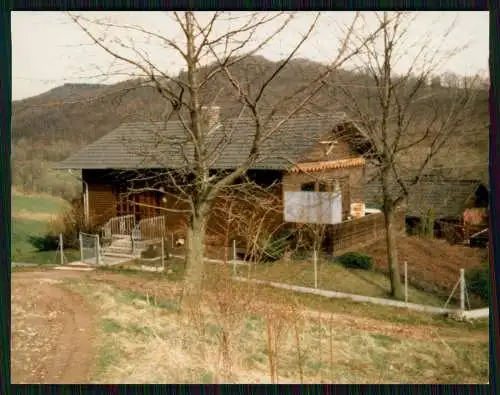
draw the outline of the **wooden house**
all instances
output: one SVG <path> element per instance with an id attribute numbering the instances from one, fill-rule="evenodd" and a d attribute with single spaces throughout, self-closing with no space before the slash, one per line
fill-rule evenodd
<path id="1" fill-rule="evenodd" d="M 187 205 L 169 184 L 167 171 L 174 171 L 188 180 L 193 164 L 193 147 L 186 129 L 180 121 L 126 123 L 72 155 L 58 165 L 58 169 L 77 169 L 82 171 L 84 209 L 87 220 L 94 224 L 105 226 L 110 223 L 121 224 L 112 232 L 129 234 L 134 226 L 141 221 L 162 216 L 165 229 L 176 229 L 187 220 Z M 319 192 L 331 191 L 337 184 L 340 188 L 343 220 L 349 219 L 351 203 L 364 201 L 364 190 L 363 186 L 365 162 L 360 145 L 351 144 L 355 140 L 346 137 L 360 134 L 353 125 L 336 116 L 326 115 L 322 116 L 296 116 L 282 123 L 277 131 L 270 136 L 263 145 L 259 158 L 246 174 L 255 184 L 264 187 L 274 186 L 273 192 L 283 201 L 286 192 L 298 191 Z M 233 169 L 240 165 L 248 156 L 255 131 L 253 120 L 249 118 L 229 119 L 219 123 L 218 108 L 207 108 L 205 118 L 207 144 L 213 151 L 213 159 L 211 167 L 214 172 Z M 283 212 L 277 212 L 274 217 L 275 222 L 284 222 Z M 210 222 L 219 221 L 215 214 Z M 276 117 L 274 125 L 281 120 Z"/>

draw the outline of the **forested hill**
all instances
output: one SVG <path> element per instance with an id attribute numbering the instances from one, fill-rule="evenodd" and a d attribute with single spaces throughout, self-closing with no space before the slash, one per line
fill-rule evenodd
<path id="1" fill-rule="evenodd" d="M 52 164 L 66 157 L 83 146 L 107 133 L 125 122 L 160 120 L 167 107 L 166 103 L 154 88 L 143 86 L 137 87 L 138 81 L 132 80 L 112 85 L 92 84 L 66 84 L 39 95 L 13 103 L 12 128 L 14 172 L 13 183 L 26 189 L 45 187 L 37 179 L 37 173 L 48 171 Z M 264 107 L 271 107 L 306 83 L 323 70 L 324 65 L 305 59 L 297 59 L 288 64 L 270 85 L 264 98 Z M 256 55 L 233 67 L 232 73 L 247 86 L 257 86 L 276 68 L 276 63 Z M 221 106 L 221 117 L 235 116 L 241 111 L 233 90 L 226 79 L 219 75 L 210 83 L 205 86 L 204 97 L 216 97 L 216 104 Z M 330 90 L 324 90 L 306 107 L 316 112 L 330 112 L 342 110 L 342 101 Z M 341 70 L 329 76 L 332 82 L 345 84 L 352 83 L 362 85 L 366 77 L 361 74 Z M 483 118 L 488 115 L 487 91 L 478 106 L 478 117 Z M 210 65 L 203 72 L 210 72 Z M 180 78 L 185 78 L 185 74 L 181 73 Z M 445 92 L 445 88 L 435 87 Z"/>

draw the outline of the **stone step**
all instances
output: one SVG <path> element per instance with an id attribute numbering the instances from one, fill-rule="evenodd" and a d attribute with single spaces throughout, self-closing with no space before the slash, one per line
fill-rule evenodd
<path id="1" fill-rule="evenodd" d="M 132 247 L 130 246 L 112 246 L 108 247 L 101 249 L 102 252 L 131 252 L 132 254 Z M 134 252 L 140 252 L 146 250 L 143 248 L 134 247 Z"/>
<path id="2" fill-rule="evenodd" d="M 118 258 L 128 258 L 132 260 L 133 259 L 140 258 L 140 253 L 133 253 L 135 254 L 129 253 L 109 252 L 105 252 L 103 255 L 104 259 L 105 257 Z"/>

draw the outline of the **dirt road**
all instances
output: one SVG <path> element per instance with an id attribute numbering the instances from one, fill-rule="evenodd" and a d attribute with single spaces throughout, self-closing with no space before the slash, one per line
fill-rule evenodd
<path id="1" fill-rule="evenodd" d="M 63 289 L 59 284 L 64 278 L 85 275 L 81 272 L 61 272 L 53 271 L 17 272 L 12 274 L 11 299 L 12 310 L 11 365 L 12 383 L 88 383 L 94 362 L 94 325 L 92 311 L 81 296 Z"/>

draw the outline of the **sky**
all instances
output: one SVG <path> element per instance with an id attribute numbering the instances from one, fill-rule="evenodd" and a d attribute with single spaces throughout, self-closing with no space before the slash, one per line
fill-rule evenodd
<path id="1" fill-rule="evenodd" d="M 136 76 L 136 70 L 117 62 L 101 48 L 92 43 L 88 36 L 64 12 L 12 12 L 12 56 L 13 100 L 18 100 L 39 94 L 66 83 L 114 83 Z M 489 38 L 489 25 L 488 12 L 411 12 L 408 17 L 414 20 L 409 24 L 408 40 L 401 43 L 402 56 L 395 69 L 402 73 L 409 66 L 417 50 L 426 37 L 430 39 L 431 47 L 445 54 L 460 46 L 467 46 L 452 57 L 445 55 L 446 61 L 440 65 L 439 72 L 452 72 L 463 76 L 488 71 Z M 104 31 L 88 24 L 92 32 L 104 37 L 112 48 L 127 56 L 137 58 L 136 52 L 124 49 L 116 39 L 125 44 L 133 43 L 136 51 L 145 54 L 163 71 L 173 74 L 179 73 L 183 66 L 182 58 L 174 51 L 166 48 L 160 40 L 156 40 L 150 35 L 111 28 L 103 35 Z M 353 20 L 355 12 L 322 12 L 314 29 L 295 56 L 325 63 L 330 62 L 338 52 L 345 26 Z M 94 21 L 104 21 L 115 24 L 139 26 L 172 39 L 182 45 L 182 33 L 170 12 L 85 12 L 77 14 Z M 267 58 L 275 61 L 286 57 L 298 41 L 309 29 L 317 13 L 309 12 L 295 13 L 289 25 L 258 53 Z M 233 12 L 222 16 L 220 21 L 214 28 L 213 35 L 219 35 L 236 26 L 240 26 L 249 17 L 249 13 Z M 272 35 L 290 14 L 280 16 L 258 29 L 252 42 L 253 46 Z M 356 24 L 357 30 L 373 28 L 377 20 L 373 13 L 363 11 Z M 212 13 L 197 13 L 197 18 L 202 22 L 208 20 Z M 354 68 L 359 58 L 345 64 L 345 68 Z M 444 33 L 454 21 L 454 28 L 444 40 Z M 272 17 L 277 13 L 259 13 L 259 17 Z M 204 59 L 205 63 L 214 59 L 207 55 Z"/>

